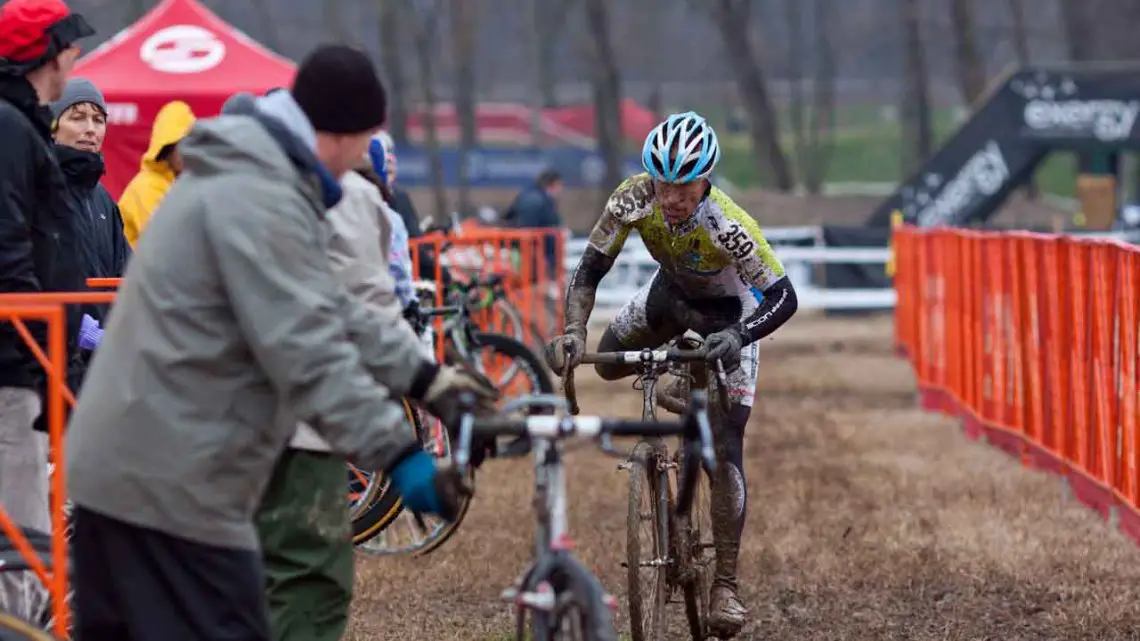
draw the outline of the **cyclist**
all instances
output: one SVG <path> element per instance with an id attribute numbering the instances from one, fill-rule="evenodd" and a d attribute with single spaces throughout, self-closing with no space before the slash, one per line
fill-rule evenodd
<path id="1" fill-rule="evenodd" d="M 642 150 L 643 173 L 626 179 L 612 194 L 591 233 L 588 246 L 571 277 L 565 305 L 566 330 L 548 345 L 547 357 L 556 373 L 577 365 L 585 349 L 588 319 L 593 308 L 597 285 L 612 266 L 630 232 L 636 229 L 659 267 L 652 280 L 627 302 L 602 334 L 597 350 L 615 351 L 657 347 L 689 328 L 705 336 L 709 362 L 721 361 L 726 369 L 731 406 L 717 439 L 719 467 L 712 484 L 712 512 L 716 562 L 709 621 L 713 636 L 730 639 L 741 631 L 748 613 L 738 594 L 737 563 L 745 516 L 746 494 L 742 463 L 743 434 L 755 395 L 757 368 L 757 341 L 773 332 L 790 318 L 797 309 L 797 297 L 783 267 L 752 218 L 707 179 L 721 157 L 716 135 L 705 119 L 692 111 L 671 115 L 649 133 Z M 633 374 L 632 366 L 597 365 L 597 372 L 607 381 Z"/>

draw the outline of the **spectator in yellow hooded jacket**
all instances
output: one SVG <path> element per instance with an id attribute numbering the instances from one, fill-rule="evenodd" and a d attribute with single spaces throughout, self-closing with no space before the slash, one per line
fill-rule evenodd
<path id="1" fill-rule="evenodd" d="M 123 220 L 124 234 L 133 249 L 152 214 L 182 169 L 182 161 L 176 145 L 190 130 L 196 119 L 189 105 L 181 101 L 174 101 L 162 106 L 155 119 L 149 146 L 142 159 L 140 170 L 127 186 L 121 196 L 118 204 Z"/>

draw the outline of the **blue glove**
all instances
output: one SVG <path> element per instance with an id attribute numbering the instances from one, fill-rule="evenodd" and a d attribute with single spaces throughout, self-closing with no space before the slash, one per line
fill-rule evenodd
<path id="1" fill-rule="evenodd" d="M 401 496 L 405 507 L 415 512 L 439 514 L 443 513 L 443 505 L 435 484 L 437 473 L 434 457 L 424 451 L 419 451 L 402 460 L 390 473 L 392 486 Z"/>
<path id="2" fill-rule="evenodd" d="M 88 314 L 84 314 L 82 320 L 78 338 L 78 344 L 80 348 L 87 350 L 94 350 L 99 344 L 103 335 L 103 331 L 98 321 Z"/>

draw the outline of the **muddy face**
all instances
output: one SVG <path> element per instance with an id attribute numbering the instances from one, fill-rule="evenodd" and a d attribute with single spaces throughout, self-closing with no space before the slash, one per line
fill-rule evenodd
<path id="1" fill-rule="evenodd" d="M 703 179 L 685 184 L 676 184 L 659 181 L 654 181 L 656 200 L 661 207 L 664 218 L 672 225 L 681 223 L 687 220 L 695 211 L 706 191 L 707 181 Z"/>

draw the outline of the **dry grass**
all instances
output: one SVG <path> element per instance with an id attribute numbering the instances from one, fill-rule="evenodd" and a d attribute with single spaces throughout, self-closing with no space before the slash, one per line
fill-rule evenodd
<path id="1" fill-rule="evenodd" d="M 932 640 L 1140 640 L 1140 550 L 1076 502 L 1064 502 L 1057 479 L 1023 469 L 987 446 L 968 442 L 950 421 L 915 410 L 909 368 L 890 354 L 889 318 L 855 321 L 803 316 L 765 346 L 760 400 L 753 414 L 746 450 L 750 510 L 741 580 L 756 622 L 741 638 L 836 641 L 881 639 Z M 511 627 L 511 616 L 497 596 L 524 566 L 531 530 L 528 503 L 531 475 L 526 462 L 490 462 L 480 474 L 478 499 L 463 529 L 449 545 L 429 559 L 361 560 L 352 640 L 440 639 L 480 641 L 500 637 Z M 570 457 L 571 524 L 582 557 L 614 592 L 622 592 L 625 486 L 613 460 L 584 450 Z M 583 408 L 625 415 L 637 414 L 639 398 L 623 384 L 604 384 L 581 377 Z"/>

